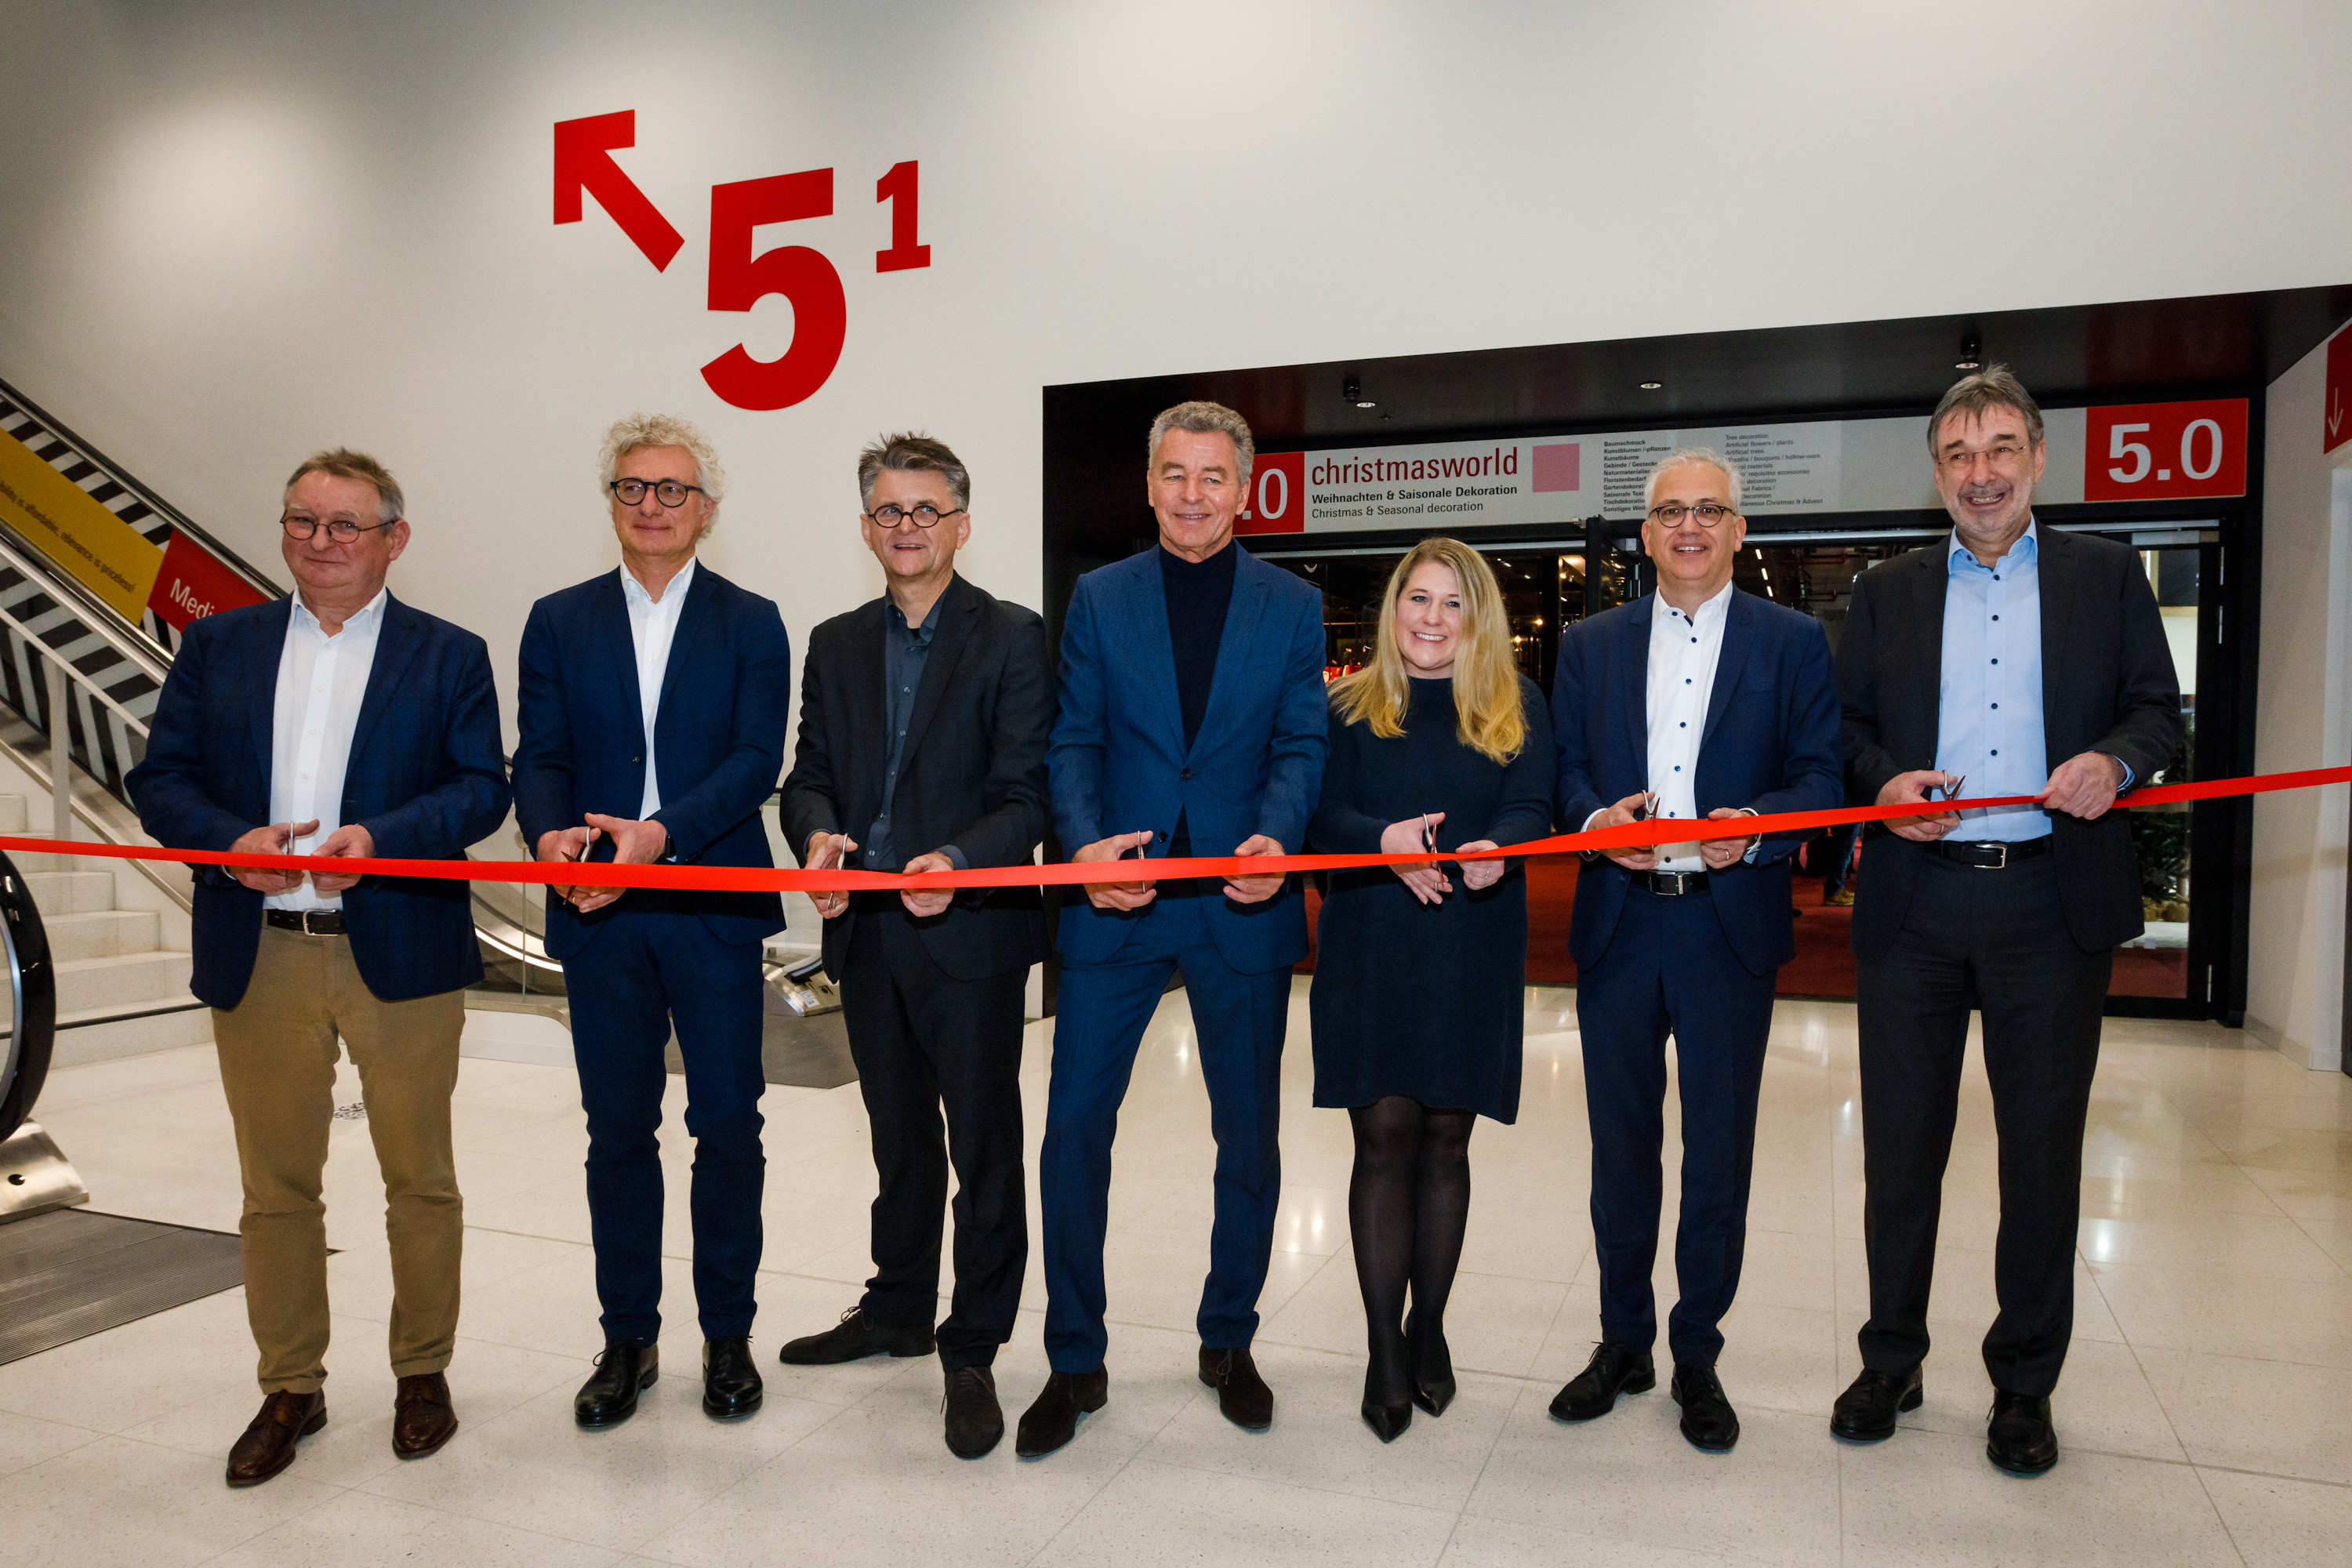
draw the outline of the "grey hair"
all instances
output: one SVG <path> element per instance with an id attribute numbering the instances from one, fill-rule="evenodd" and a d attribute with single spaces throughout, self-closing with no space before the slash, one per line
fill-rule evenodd
<path id="1" fill-rule="evenodd" d="M 885 436 L 859 454 L 857 475 L 862 505 L 870 510 L 873 488 L 880 471 L 926 471 L 937 473 L 948 487 L 959 510 L 968 509 L 971 492 L 968 470 L 945 443 L 918 433 L 898 433 Z"/>
<path id="2" fill-rule="evenodd" d="M 651 447 L 673 447 L 685 450 L 695 459 L 696 480 L 711 510 L 706 531 L 716 522 L 716 511 L 726 489 L 727 479 L 712 445 L 700 428 L 689 421 L 667 415 L 635 413 L 614 422 L 605 434 L 600 454 L 602 487 L 608 487 L 617 479 L 617 463 L 633 451 Z"/>
<path id="3" fill-rule="evenodd" d="M 1654 504 L 1655 490 L 1662 477 L 1670 470 L 1687 464 L 1704 464 L 1717 468 L 1726 478 L 1729 491 L 1728 503 L 1733 514 L 1740 514 L 1743 490 L 1742 476 L 1734 462 L 1714 448 L 1702 447 L 1689 447 L 1675 450 L 1658 461 L 1650 470 L 1645 482 L 1644 510 Z"/>
<path id="4" fill-rule="evenodd" d="M 1162 440 L 1172 429 L 1199 434 L 1223 434 L 1233 441 L 1237 454 L 1238 479 L 1245 489 L 1250 480 L 1255 457 L 1254 437 L 1246 420 L 1237 411 L 1220 404 L 1207 401 L 1187 401 L 1162 411 L 1152 422 L 1148 441 L 1147 466 L 1155 463 Z"/>
<path id="5" fill-rule="evenodd" d="M 344 447 L 319 451 L 305 458 L 289 478 L 285 489 L 288 493 L 306 475 L 316 472 L 371 485 L 378 496 L 379 526 L 387 526 L 404 516 L 404 499 L 400 486 L 385 467 L 371 456 Z"/>
<path id="6" fill-rule="evenodd" d="M 1939 427 L 1950 415 L 1974 415 L 1980 418 L 1999 407 L 2017 410 L 2026 421 L 2030 446 L 2040 448 L 2044 439 L 2044 419 L 2036 401 L 2005 363 L 1996 363 L 1955 383 L 1941 398 L 1927 426 L 1926 438 L 1930 456 L 1937 455 Z"/>

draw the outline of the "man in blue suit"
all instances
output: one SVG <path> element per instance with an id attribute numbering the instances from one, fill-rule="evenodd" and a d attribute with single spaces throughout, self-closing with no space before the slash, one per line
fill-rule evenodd
<path id="1" fill-rule="evenodd" d="M 1745 534 L 1738 469 L 1717 452 L 1689 447 L 1664 458 L 1648 477 L 1643 541 L 1657 569 L 1657 592 L 1577 624 L 1564 636 L 1552 697 L 1561 821 L 1588 828 L 1658 816 L 1693 820 L 1690 841 L 1586 857 L 1570 923 L 1592 1150 L 1591 1209 L 1601 1279 L 1602 1337 L 1588 1365 L 1551 1403 L 1554 1416 L 1575 1422 L 1605 1415 L 1620 1394 L 1653 1388 L 1655 1310 L 1651 1282 L 1660 1220 L 1665 1039 L 1674 1035 L 1682 1110 L 1682 1196 L 1675 1257 L 1680 1294 L 1667 1330 L 1683 1434 L 1701 1450 L 1729 1450 L 1739 1423 L 1714 1370 L 1741 1269 L 1758 1100 L 1779 967 L 1794 955 L 1789 858 L 1799 838 L 1716 837 L 1697 821 L 1835 806 L 1842 783 L 1838 700 L 1825 635 L 1812 618 L 1733 589 L 1733 568 Z"/>
<path id="2" fill-rule="evenodd" d="M 698 565 L 695 550 L 717 516 L 725 478 L 703 433 L 682 419 L 633 415 L 607 432 L 603 472 L 623 566 L 537 602 L 521 641 L 515 793 L 518 825 L 541 860 L 772 868 L 760 807 L 777 784 L 790 705 L 788 640 L 776 606 Z M 664 1188 L 656 1133 L 667 1078 L 664 1051 L 675 1027 L 688 1092 L 685 1123 L 696 1144 L 690 1202 L 706 1413 L 719 1420 L 751 1415 L 763 1397 L 749 1343 L 761 1240 L 762 941 L 784 926 L 777 893 L 601 889 L 583 867 L 582 885 L 550 889 L 547 947 L 563 964 L 589 1138 L 587 1185 L 605 1347 L 573 1407 L 580 1426 L 602 1429 L 626 1420 L 657 1374 Z"/>
<path id="3" fill-rule="evenodd" d="M 1233 543 L 1234 524 L 1247 492 L 1255 445 L 1246 422 L 1229 407 L 1192 401 L 1162 412 L 1150 430 L 1148 489 L 1160 528 L 1160 547 L 1081 577 L 1066 616 L 1056 721 L 1047 755 L 1055 832 L 1078 862 L 1176 856 L 1278 856 L 1299 847 L 1319 791 L 1327 734 L 1321 595 L 1297 577 L 1261 563 Z M 1183 973 L 1218 1146 L 1211 1264 L 1199 1311 L 1201 1380 L 1216 1388 L 1226 1418 L 1255 1431 L 1271 1425 L 1274 1399 L 1250 1357 L 1280 1184 L 1277 1104 L 1291 968 L 1307 951 L 1302 896 L 1282 875 L 1198 882 L 1095 884 L 1062 910 L 1057 942 L 1062 963 L 1041 1174 L 1049 1381 L 1018 1426 L 1017 1452 L 1034 1458 L 1068 1443 L 1081 1416 L 1107 1401 L 1104 1251 L 1113 1134 L 1138 1046 L 1172 973 Z"/>
<path id="4" fill-rule="evenodd" d="M 373 458 L 341 448 L 309 458 L 284 492 L 282 551 L 298 594 L 193 622 L 158 700 L 145 757 L 127 781 L 146 833 L 173 848 L 321 857 L 312 873 L 199 867 L 194 875 L 192 991 L 209 1005 L 243 1178 L 242 1266 L 265 1403 L 230 1453 L 228 1485 L 257 1486 L 292 1464 L 299 1438 L 322 1427 L 330 1325 L 322 1193 L 339 1035 L 362 1080 L 371 1134 L 385 1184 L 394 1298 L 389 1341 L 396 1388 L 393 1448 L 404 1459 L 436 1452 L 458 1426 L 444 1372 L 454 1352 L 463 1224 L 449 1124 L 467 987 L 483 975 L 465 881 L 342 875 L 328 868 L 336 858 L 463 858 L 467 847 L 497 830 L 509 802 L 492 673 L 483 639 L 393 599 L 383 584 L 411 534 L 398 484 Z"/>

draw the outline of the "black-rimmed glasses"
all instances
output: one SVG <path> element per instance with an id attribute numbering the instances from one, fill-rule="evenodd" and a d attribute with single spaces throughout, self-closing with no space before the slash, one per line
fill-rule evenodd
<path id="1" fill-rule="evenodd" d="M 347 520 L 339 519 L 323 521 L 314 518 L 289 514 L 281 518 L 281 526 L 288 536 L 297 541 L 309 542 L 323 528 L 331 542 L 347 544 L 356 541 L 362 533 L 386 529 L 402 520 L 396 519 L 373 525 L 362 525 Z"/>
<path id="2" fill-rule="evenodd" d="M 689 494 L 703 493 L 701 487 L 673 480 L 649 481 L 638 479 L 625 479 L 609 482 L 608 488 L 622 504 L 631 506 L 640 504 L 649 489 L 663 508 L 676 509 L 683 504 Z"/>
<path id="3" fill-rule="evenodd" d="M 911 521 L 917 527 L 927 530 L 933 527 L 944 518 L 958 515 L 965 509 L 960 508 L 943 511 L 927 503 L 919 503 L 910 509 L 887 503 L 864 515 L 876 525 L 887 530 L 895 529 L 901 521 Z"/>
<path id="4" fill-rule="evenodd" d="M 1726 518 L 1733 515 L 1730 507 L 1709 501 L 1691 506 L 1677 502 L 1665 503 L 1651 509 L 1648 515 L 1651 520 L 1669 528 L 1679 526 L 1686 517 L 1694 519 L 1701 527 L 1712 529 L 1720 525 Z"/>

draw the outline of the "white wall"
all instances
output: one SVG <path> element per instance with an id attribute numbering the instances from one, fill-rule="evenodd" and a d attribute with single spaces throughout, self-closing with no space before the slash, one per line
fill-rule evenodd
<path id="1" fill-rule="evenodd" d="M 711 429 L 735 478 L 712 564 L 782 602 L 793 636 L 879 590 L 852 528 L 854 450 L 884 426 L 921 426 L 956 444 L 977 474 L 972 576 L 1029 603 L 1039 595 L 1039 387 L 1053 383 L 1191 369 L 2340 282 L 2352 246 L 2350 6 L 2310 5 L 1801 5 L 1101 3 L 677 5 L 596 3 L 169 5 L 16 0 L 0 65 L 0 370 L 246 553 L 272 560 L 278 483 L 300 453 L 339 440 L 375 449 L 406 482 L 417 536 L 395 589 L 488 637 L 510 704 L 513 647 L 530 600 L 613 561 L 590 466 L 601 426 L 632 406 L 682 410 Z M 709 184 L 820 166 L 836 169 L 836 216 L 761 232 L 761 244 L 810 243 L 840 267 L 850 300 L 849 346 L 829 385 L 797 408 L 753 415 L 720 405 L 697 371 L 740 338 L 771 356 L 791 331 L 780 300 L 741 317 L 705 310 Z M 551 224 L 551 123 L 626 107 L 637 111 L 638 146 L 620 159 L 688 241 L 658 276 L 592 203 L 582 225 Z M 901 158 L 920 159 L 930 269 L 877 276 L 867 257 L 887 241 L 871 182 Z"/>
<path id="2" fill-rule="evenodd" d="M 2352 750 L 2352 445 L 2339 449 L 2336 463 L 2320 454 L 2325 344 L 2272 385 L 2266 400 L 2267 436 L 2263 485 L 2263 557 L 2255 768 L 2262 773 L 2342 765 Z M 2255 797 L 2246 1027 L 2291 1058 L 2315 1068 L 2336 1069 L 2342 1061 L 2347 810 L 2352 810 L 2352 788 L 2337 785 Z"/>

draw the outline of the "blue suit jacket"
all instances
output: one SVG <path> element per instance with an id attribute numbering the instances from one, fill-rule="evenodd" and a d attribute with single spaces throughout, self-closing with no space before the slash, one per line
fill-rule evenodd
<path id="1" fill-rule="evenodd" d="M 1163 858 L 1181 813 L 1196 854 L 1220 857 L 1258 833 L 1298 854 L 1318 798 L 1328 745 L 1321 595 L 1300 578 L 1255 560 L 1237 545 L 1235 580 L 1205 716 L 1192 746 L 1186 746 L 1157 547 L 1080 577 L 1066 615 L 1059 679 L 1059 713 L 1047 752 L 1055 826 L 1066 854 L 1117 833 L 1152 830 L 1151 858 Z M 1226 963 L 1242 973 L 1262 973 L 1297 963 L 1307 951 L 1303 900 L 1294 880 L 1273 899 L 1252 906 L 1214 896 L 1208 910 L 1213 940 Z M 1056 946 L 1066 958 L 1104 963 L 1116 956 L 1142 914 L 1098 910 L 1079 894 L 1070 897 L 1061 913 Z"/>
<path id="2" fill-rule="evenodd" d="M 665 825 L 679 864 L 768 868 L 774 865 L 759 808 L 778 785 L 790 710 L 789 647 L 778 607 L 698 564 L 672 641 L 655 725 L 662 804 L 653 819 Z M 548 831 L 580 826 L 589 812 L 635 820 L 642 809 L 646 773 L 644 725 L 633 637 L 617 570 L 542 598 L 530 610 L 520 648 L 514 789 L 518 825 L 530 847 Z M 638 889 L 585 917 L 549 892 L 547 948 L 561 962 L 579 954 L 619 908 L 698 913 L 719 940 L 735 946 L 757 942 L 784 927 L 781 898 L 775 893 L 673 892 Z M 609 841 L 600 840 L 590 858 L 610 859 Z"/>
<path id="3" fill-rule="evenodd" d="M 1841 804 L 1843 763 L 1838 699 L 1826 637 L 1818 621 L 1736 589 L 1730 601 L 1695 777 L 1695 803 L 1701 816 L 1717 807 L 1749 807 L 1761 814 L 1832 808 Z M 1654 595 L 1571 625 L 1564 634 L 1551 700 L 1559 764 L 1559 821 L 1567 831 L 1578 831 L 1593 812 L 1645 789 L 1647 763 L 1647 666 Z M 1710 877 L 1709 891 L 1728 943 L 1745 967 L 1760 975 L 1794 957 L 1789 858 L 1801 835 L 1765 840 L 1754 861 Z M 1606 857 L 1594 857 L 1581 868 L 1571 921 L 1570 951 L 1580 970 L 1601 963 L 1615 929 L 1630 883 L 1629 874 Z"/>
<path id="4" fill-rule="evenodd" d="M 496 831 L 509 804 L 492 671 L 481 637 L 389 598 L 347 762 L 341 821 L 367 827 L 379 858 L 462 859 L 467 846 Z M 158 700 L 145 757 L 126 780 L 145 832 L 167 847 L 224 851 L 250 828 L 268 825 L 276 691 L 292 603 L 289 598 L 226 612 L 191 623 Z M 439 994 L 473 984 L 483 973 L 465 881 L 368 877 L 341 896 L 354 963 L 372 994 L 388 1002 Z M 234 1008 L 246 994 L 257 950 L 264 899 L 217 867 L 194 868 L 194 994 L 214 1007 Z"/>

